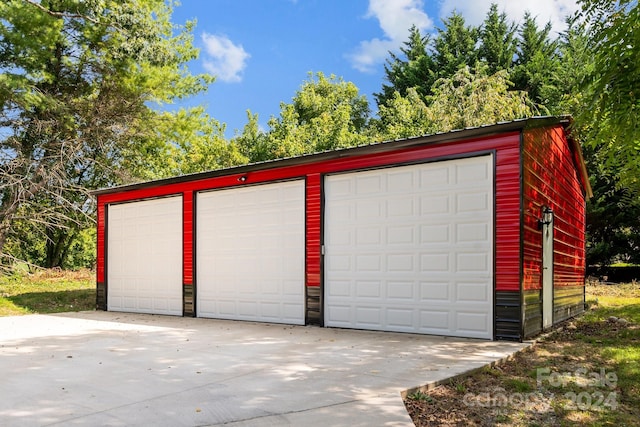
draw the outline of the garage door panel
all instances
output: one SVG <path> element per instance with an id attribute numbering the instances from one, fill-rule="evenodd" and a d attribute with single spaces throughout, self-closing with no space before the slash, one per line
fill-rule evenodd
<path id="1" fill-rule="evenodd" d="M 420 283 L 420 293 L 419 302 L 420 304 L 439 303 L 451 301 L 451 295 L 452 287 L 450 281 L 441 281 L 439 282 L 424 282 Z"/>
<path id="2" fill-rule="evenodd" d="M 299 324 L 304 324 L 304 268 L 305 240 L 304 181 L 295 181 L 221 190 L 198 194 L 196 203 L 197 315 L 203 317 Z"/>
<path id="3" fill-rule="evenodd" d="M 386 323 L 392 328 L 401 328 L 411 330 L 416 323 L 414 317 L 415 310 L 412 309 L 390 308 L 385 311 L 387 316 Z"/>
<path id="4" fill-rule="evenodd" d="M 432 196 L 420 198 L 420 215 L 432 215 L 437 218 L 437 215 L 443 216 L 447 216 L 451 215 L 453 209 L 452 208 L 451 197 L 448 195 L 434 195 Z"/>
<path id="5" fill-rule="evenodd" d="M 490 302 L 490 293 L 486 286 L 486 282 L 459 282 L 455 285 L 457 300 L 462 303 L 480 303 L 481 305 L 485 305 Z"/>
<path id="6" fill-rule="evenodd" d="M 418 299 L 417 296 L 418 295 L 417 286 L 413 281 L 388 281 L 386 288 L 386 297 L 396 303 L 414 303 Z"/>
<path id="7" fill-rule="evenodd" d="M 109 310 L 159 314 L 182 315 L 182 197 L 176 196 L 160 199 L 139 201 L 118 205 L 111 205 L 108 209 L 107 257 L 108 281 L 107 306 Z"/>
<path id="8" fill-rule="evenodd" d="M 492 338 L 492 317 L 493 255 L 493 169 L 491 155 L 482 157 L 329 176 L 325 179 L 325 323 L 329 326 Z"/>
<path id="9" fill-rule="evenodd" d="M 445 310 L 431 309 L 420 310 L 420 332 L 426 333 L 443 334 L 447 334 L 450 330 L 451 319 L 450 321 L 449 311 Z"/>
<path id="10" fill-rule="evenodd" d="M 470 252 L 466 253 L 456 253 L 456 270 L 460 272 L 471 272 L 480 273 L 487 272 L 489 267 L 489 255 L 485 252 Z"/>
<path id="11" fill-rule="evenodd" d="M 434 253 L 425 253 L 421 254 L 420 259 L 420 272 L 450 272 L 450 262 L 451 254 L 447 253 L 436 252 Z"/>

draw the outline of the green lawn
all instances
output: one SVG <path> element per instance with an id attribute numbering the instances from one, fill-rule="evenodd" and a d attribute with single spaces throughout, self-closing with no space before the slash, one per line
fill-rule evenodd
<path id="1" fill-rule="evenodd" d="M 89 271 L 72 272 L 53 270 L 47 270 L 32 274 L 18 274 L 10 276 L 0 276 L 0 316 L 6 316 L 39 313 L 51 313 L 73 311 L 91 310 L 95 308 L 95 281 L 93 273 Z"/>

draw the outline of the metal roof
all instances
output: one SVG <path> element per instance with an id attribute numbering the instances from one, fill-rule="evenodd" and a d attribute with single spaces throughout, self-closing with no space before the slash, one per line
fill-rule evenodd
<path id="1" fill-rule="evenodd" d="M 189 174 L 168 178 L 118 186 L 91 191 L 94 196 L 191 181 L 235 174 L 239 174 L 279 167 L 285 167 L 366 154 L 379 153 L 421 145 L 428 145 L 451 142 L 470 138 L 488 136 L 508 132 L 561 124 L 567 129 L 573 121 L 570 116 L 539 116 L 461 129 L 414 137 L 373 143 L 352 147 L 344 148 L 280 159 L 271 160 L 226 168 Z M 591 189 L 578 143 L 573 142 L 578 149 L 579 157 L 582 163 L 578 167 L 583 179 L 587 196 L 591 196 Z"/>

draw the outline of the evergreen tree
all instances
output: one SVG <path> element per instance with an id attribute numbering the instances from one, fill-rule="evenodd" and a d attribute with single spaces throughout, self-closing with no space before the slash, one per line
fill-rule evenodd
<path id="1" fill-rule="evenodd" d="M 479 33 L 478 28 L 467 26 L 462 15 L 454 11 L 450 16 L 443 20 L 444 28 L 438 30 L 438 35 L 434 41 L 434 55 L 433 55 L 437 77 L 443 77 L 447 78 L 453 76 L 461 66 L 474 67 L 478 59 L 478 53 L 476 46 L 478 41 Z"/>
<path id="2" fill-rule="evenodd" d="M 539 105 L 547 105 L 550 101 L 544 98 L 544 93 L 550 89 L 546 87 L 550 84 L 552 77 L 561 66 L 557 51 L 557 42 L 550 39 L 551 23 L 547 23 L 543 29 L 539 29 L 536 20 L 528 11 L 524 16 L 524 21 L 520 29 L 516 64 L 512 75 L 512 79 L 516 89 L 527 91 L 531 99 Z"/>
<path id="3" fill-rule="evenodd" d="M 382 84 L 382 92 L 373 94 L 379 106 L 384 104 L 393 97 L 396 91 L 405 97 L 409 88 L 415 88 L 417 93 L 424 99 L 430 94 L 430 89 L 436 78 L 435 66 L 429 51 L 430 39 L 428 35 L 422 35 L 415 25 L 409 29 L 409 38 L 400 49 L 404 59 L 389 51 L 390 58 L 386 59 L 385 70 L 385 78 L 390 84 Z"/>
<path id="4" fill-rule="evenodd" d="M 488 66 L 489 73 L 493 74 L 501 70 L 510 70 L 514 62 L 517 49 L 516 33 L 517 29 L 516 25 L 507 21 L 507 17 L 505 13 L 499 14 L 497 4 L 492 4 L 485 20 L 479 31 L 479 36 L 480 44 L 478 53 L 479 59 L 485 62 Z"/>

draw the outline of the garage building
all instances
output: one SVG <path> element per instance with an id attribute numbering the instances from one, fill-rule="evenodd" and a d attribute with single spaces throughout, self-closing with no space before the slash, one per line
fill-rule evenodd
<path id="1" fill-rule="evenodd" d="M 96 191 L 98 210 L 97 307 L 102 310 L 241 320 L 492 339 L 522 340 L 584 310 L 585 236 L 585 200 L 592 194 L 579 145 L 569 135 L 570 118 L 539 117 L 218 170 Z"/>

